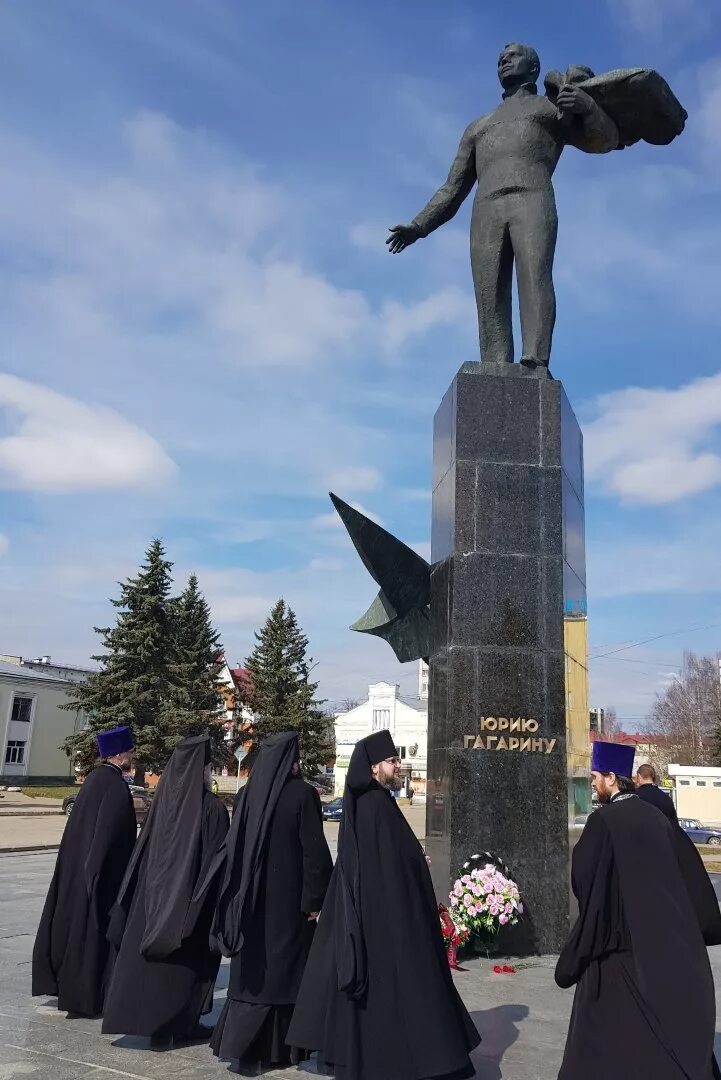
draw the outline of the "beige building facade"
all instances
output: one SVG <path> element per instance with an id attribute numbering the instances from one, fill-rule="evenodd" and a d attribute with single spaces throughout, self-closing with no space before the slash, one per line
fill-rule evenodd
<path id="1" fill-rule="evenodd" d="M 721 823 L 721 768 L 706 766 L 687 766 L 669 763 L 668 773 L 674 782 L 674 799 L 679 817 L 699 820 L 702 824 L 712 824 Z"/>
<path id="2" fill-rule="evenodd" d="M 73 676 L 24 664 L 19 656 L 0 661 L 0 781 L 5 784 L 19 784 L 29 780 L 52 779 L 74 780 L 73 763 L 63 751 L 59 749 L 64 739 L 82 728 L 86 722 L 83 715 L 59 707 L 68 700 L 67 692 L 78 679 L 77 673 Z"/>

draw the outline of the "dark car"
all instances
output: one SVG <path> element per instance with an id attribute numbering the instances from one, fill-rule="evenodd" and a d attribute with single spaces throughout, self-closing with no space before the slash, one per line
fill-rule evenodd
<path id="1" fill-rule="evenodd" d="M 152 799 L 152 795 L 145 788 L 135 785 L 128 785 L 132 796 L 135 811 L 137 824 L 141 825 L 144 821 L 147 815 Z M 66 797 L 63 801 L 62 808 L 63 812 L 66 816 L 70 816 L 74 806 L 75 801 L 77 797 L 77 793 Z"/>
<path id="2" fill-rule="evenodd" d="M 324 820 L 331 821 L 338 821 L 342 816 L 343 809 L 342 808 L 342 798 L 338 797 L 326 803 L 322 804 L 322 815 Z"/>
<path id="3" fill-rule="evenodd" d="M 679 818 L 679 824 L 689 836 L 695 844 L 707 844 L 713 846 L 721 846 L 721 831 L 719 831 L 703 825 L 698 820 L 694 819 Z"/>

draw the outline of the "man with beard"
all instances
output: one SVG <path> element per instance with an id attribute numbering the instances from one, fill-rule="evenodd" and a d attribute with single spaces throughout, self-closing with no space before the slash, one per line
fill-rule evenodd
<path id="1" fill-rule="evenodd" d="M 102 763 L 88 775 L 79 791 L 61 841 L 56 865 L 34 945 L 32 963 L 32 995 L 57 996 L 59 1010 L 67 1011 L 69 1016 L 98 1016 L 102 1010 L 109 971 L 110 947 L 106 938 L 109 916 L 132 851 L 137 829 L 133 801 L 122 773 L 130 768 L 133 756 L 133 739 L 128 727 L 121 727 L 97 734 L 98 751 Z"/>
<path id="2" fill-rule="evenodd" d="M 328 1068 L 338 1080 L 422 1080 L 426 1078 L 459 1078 L 475 1075 L 468 1054 L 481 1040 L 453 984 L 443 945 L 438 910 L 424 853 L 391 793 L 401 789 L 400 762 L 389 731 L 383 729 L 358 742 L 353 752 L 347 774 L 336 864 L 287 1037 L 290 1044 L 318 1051 L 319 1068 Z M 405 978 L 409 961 L 413 964 L 414 979 Z"/>
<path id="3" fill-rule="evenodd" d="M 277 1068 L 300 1061 L 303 1052 L 286 1046 L 286 1036 L 315 927 L 332 872 L 332 859 L 324 836 L 319 795 L 300 777 L 298 736 L 294 730 L 269 736 L 261 745 L 249 781 L 242 790 L 225 846 L 227 858 L 214 930 L 222 954 L 232 957 L 227 999 L 210 1043 L 215 1056 L 238 1061 L 246 1069 L 261 1067 Z"/>
<path id="4" fill-rule="evenodd" d="M 661 1080 L 709 1080 L 720 1075 L 713 1054 L 715 1023 L 714 985 L 703 937 L 679 864 L 674 830 L 667 819 L 635 795 L 632 779 L 634 748 L 620 744 L 596 742 L 593 748 L 592 783 L 602 805 L 590 818 L 573 853 L 573 888 L 579 904 L 579 917 L 556 967 L 556 982 L 564 989 L 576 984 L 574 1003 L 559 1080 L 605 1080 L 610 1068 L 615 1080 L 634 1080 L 646 1076 Z"/>
<path id="5" fill-rule="evenodd" d="M 221 957 L 210 949 L 209 937 L 217 892 L 218 875 L 212 877 L 207 873 L 224 841 L 229 825 L 227 809 L 210 790 L 210 743 L 208 735 L 184 738 L 177 744 L 160 779 L 151 807 L 124 877 L 110 923 L 109 938 L 119 950 L 104 1010 L 103 1032 L 149 1036 L 155 1049 L 168 1049 L 176 1041 L 208 1039 L 212 1030 L 199 1024 L 199 1017 L 212 1009 L 213 988 Z"/>

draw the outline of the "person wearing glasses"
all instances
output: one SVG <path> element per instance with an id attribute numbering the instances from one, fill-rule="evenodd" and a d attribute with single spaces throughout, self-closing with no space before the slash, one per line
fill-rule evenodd
<path id="1" fill-rule="evenodd" d="M 401 763 L 389 731 L 381 730 L 360 741 L 353 750 L 347 774 L 338 846 L 338 857 L 303 977 L 287 1039 L 290 1044 L 318 1051 L 318 1068 L 342 1080 L 429 1080 L 442 1077 L 457 1080 L 475 1075 L 469 1054 L 481 1039 L 454 986 L 444 950 L 437 905 L 424 852 L 392 794 L 402 789 Z M 411 963 L 415 977 L 410 981 L 405 975 Z"/>

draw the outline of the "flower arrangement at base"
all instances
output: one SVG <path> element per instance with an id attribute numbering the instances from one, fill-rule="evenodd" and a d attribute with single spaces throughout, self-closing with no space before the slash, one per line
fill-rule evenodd
<path id="1" fill-rule="evenodd" d="M 512 926 L 518 923 L 524 909 L 517 884 L 512 880 L 506 867 L 488 853 L 473 855 L 463 866 L 463 872 L 455 882 L 450 893 L 450 914 L 454 924 L 465 929 L 469 936 L 486 943 L 495 937 L 503 926 Z"/>
<path id="2" fill-rule="evenodd" d="M 457 964 L 457 949 L 470 938 L 470 932 L 465 926 L 457 925 L 447 907 L 440 903 L 438 907 L 444 944 L 450 968 L 460 971 L 464 970 Z"/>

